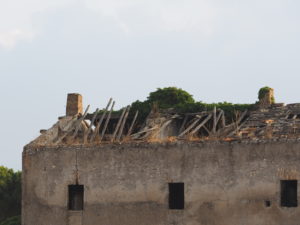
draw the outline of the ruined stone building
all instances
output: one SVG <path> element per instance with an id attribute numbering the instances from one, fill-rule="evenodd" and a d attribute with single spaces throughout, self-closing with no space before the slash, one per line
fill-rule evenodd
<path id="1" fill-rule="evenodd" d="M 224 112 L 216 108 L 211 111 L 180 114 L 171 110 L 162 112 L 153 109 L 143 125 L 136 129 L 136 120 L 138 114 L 129 115 L 130 107 L 124 108 L 121 114 L 116 115 L 112 113 L 113 104 L 111 100 L 104 110 L 96 110 L 93 114 L 88 114 L 88 107 L 83 111 L 81 95 L 76 94 L 68 94 L 66 116 L 61 117 L 49 130 L 41 130 L 41 135 L 25 147 L 23 152 L 22 225 L 296 225 L 300 224 L 299 190 L 298 185 L 300 177 L 300 104 L 273 104 L 266 99 L 253 110 L 242 112 L 235 122 L 228 124 L 224 118 Z"/>

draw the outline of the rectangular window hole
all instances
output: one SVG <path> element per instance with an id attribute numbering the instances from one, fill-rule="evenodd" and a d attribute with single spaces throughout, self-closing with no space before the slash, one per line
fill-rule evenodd
<path id="1" fill-rule="evenodd" d="M 271 207 L 271 201 L 267 200 L 265 202 L 265 206 L 267 207 Z"/>
<path id="2" fill-rule="evenodd" d="M 297 197 L 297 180 L 281 180 L 281 206 L 284 207 L 296 207 L 298 206 Z"/>
<path id="3" fill-rule="evenodd" d="M 68 209 L 70 210 L 74 210 L 78 211 L 83 210 L 84 196 L 84 186 L 82 185 L 69 185 L 68 188 L 69 199 L 68 204 Z"/>
<path id="4" fill-rule="evenodd" d="M 184 209 L 184 183 L 169 183 L 169 209 L 177 209 L 181 210 Z"/>

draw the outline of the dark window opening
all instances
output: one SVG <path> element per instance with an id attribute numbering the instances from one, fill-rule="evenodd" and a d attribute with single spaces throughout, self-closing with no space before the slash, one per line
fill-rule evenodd
<path id="1" fill-rule="evenodd" d="M 169 183 L 169 209 L 184 209 L 184 183 Z"/>
<path id="2" fill-rule="evenodd" d="M 281 180 L 281 206 L 286 207 L 296 207 L 298 206 L 297 197 L 297 180 Z"/>
<path id="3" fill-rule="evenodd" d="M 267 200 L 265 202 L 265 206 L 268 207 L 272 206 L 271 205 L 271 201 Z"/>
<path id="4" fill-rule="evenodd" d="M 69 185 L 68 188 L 69 194 L 68 209 L 71 210 L 83 210 L 84 194 L 84 186 L 82 185 Z"/>

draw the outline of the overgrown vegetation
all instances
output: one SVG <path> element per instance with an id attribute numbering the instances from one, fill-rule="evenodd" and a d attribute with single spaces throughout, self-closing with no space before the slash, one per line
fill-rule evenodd
<path id="1" fill-rule="evenodd" d="M 155 102 L 157 103 L 159 108 L 172 108 L 175 106 L 195 103 L 195 101 L 192 95 L 185 91 L 179 88 L 173 87 L 169 87 L 165 88 L 159 88 L 155 91 L 150 93 L 147 99 L 150 103 L 154 103 Z"/>
<path id="2" fill-rule="evenodd" d="M 161 109 L 173 108 L 176 112 L 181 113 L 192 113 L 199 112 L 207 110 L 211 110 L 215 107 L 224 110 L 226 118 L 229 122 L 233 121 L 235 118 L 235 112 L 240 111 L 251 110 L 254 106 L 254 104 L 234 104 L 226 102 L 214 103 L 209 104 L 198 101 L 200 102 L 195 101 L 192 95 L 185 91 L 179 88 L 173 87 L 169 87 L 165 88 L 159 88 L 155 91 L 150 93 L 146 101 L 136 101 L 132 103 L 131 108 L 131 113 L 133 113 L 137 110 L 139 110 L 139 121 L 144 121 L 147 116 L 151 110 L 151 105 L 156 104 Z"/>
<path id="3" fill-rule="evenodd" d="M 11 169 L 5 168 L 7 167 L 0 166 L 0 225 L 19 225 L 21 224 L 20 220 L 21 208 L 21 172 L 15 172 Z"/>

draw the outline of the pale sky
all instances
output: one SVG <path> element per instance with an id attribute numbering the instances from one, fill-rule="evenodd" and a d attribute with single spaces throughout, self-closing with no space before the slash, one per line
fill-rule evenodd
<path id="1" fill-rule="evenodd" d="M 67 93 L 74 92 L 82 93 L 84 100 L 84 105 L 91 104 L 91 113 L 96 107 L 103 108 L 110 96 L 115 99 L 119 108 L 139 99 L 144 100 L 150 92 L 159 87 L 175 86 L 180 87 L 192 94 L 196 100 L 207 102 L 229 101 L 235 103 L 252 103 L 256 101 L 259 88 L 267 85 L 274 88 L 277 102 L 293 103 L 300 102 L 300 0 L 135 0 L 0 0 L 0 96 L 2 112 L 0 118 L 1 127 L 0 132 L 0 164 L 15 169 L 21 169 L 21 154 L 23 146 L 39 135 L 39 130 L 51 127 L 58 117 L 64 115 Z"/>

